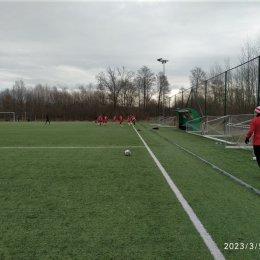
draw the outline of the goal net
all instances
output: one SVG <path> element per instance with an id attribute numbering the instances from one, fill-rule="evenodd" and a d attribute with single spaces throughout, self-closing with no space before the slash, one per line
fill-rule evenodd
<path id="1" fill-rule="evenodd" d="M 154 126 L 167 127 L 174 127 L 176 126 L 177 118 L 176 116 L 169 117 L 165 117 L 161 116 L 159 117 L 155 117 L 150 119 L 149 124 Z"/>
<path id="2" fill-rule="evenodd" d="M 225 143 L 227 148 L 246 148 L 246 146 L 249 150 L 252 146 L 252 144 L 246 145 L 244 144 L 246 134 L 249 129 L 249 124 L 254 115 L 248 114 L 243 114 L 239 115 L 230 115 L 218 117 L 216 116 L 207 116 L 200 118 L 200 129 L 195 129 L 192 125 L 192 120 L 187 123 L 187 132 L 195 134 L 203 135 L 205 137 L 221 142 Z"/>
<path id="3" fill-rule="evenodd" d="M 226 137 L 226 125 L 229 121 L 230 120 L 229 116 L 224 116 L 220 117 L 216 116 L 204 116 L 199 119 L 200 120 L 200 124 L 195 124 L 198 119 L 192 120 L 188 121 L 186 124 L 186 131 L 190 133 L 196 134 L 219 141 L 225 141 Z M 194 128 L 194 125 L 198 126 Z"/>
<path id="4" fill-rule="evenodd" d="M 239 117 L 238 117 L 234 120 L 226 125 L 226 140 L 227 140 L 226 144 L 226 148 L 234 148 L 251 149 L 253 148 L 252 143 L 252 138 L 250 138 L 250 140 L 249 144 L 245 144 L 245 141 L 246 135 L 250 127 L 250 121 L 252 120 L 253 116 L 254 115 L 243 115 Z"/>
<path id="5" fill-rule="evenodd" d="M 0 121 L 3 122 L 5 121 L 14 122 L 16 121 L 15 116 L 15 112 L 0 112 Z"/>

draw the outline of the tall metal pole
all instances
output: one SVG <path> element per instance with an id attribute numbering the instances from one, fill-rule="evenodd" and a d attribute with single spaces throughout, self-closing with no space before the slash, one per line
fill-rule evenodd
<path id="1" fill-rule="evenodd" d="M 225 71 L 225 86 L 224 101 L 224 116 L 228 115 L 227 114 L 227 71 Z"/>
<path id="2" fill-rule="evenodd" d="M 204 104 L 204 114 L 206 117 L 207 111 L 207 79 L 205 82 L 205 87 L 204 85 L 205 89 L 205 93 Z"/>
<path id="3" fill-rule="evenodd" d="M 163 104 L 162 103 L 163 109 L 162 107 L 163 111 L 163 118 L 165 118 L 165 86 L 166 85 L 162 86 L 163 94 L 162 102 Z M 165 78 L 165 63 L 169 61 L 167 60 L 162 59 L 164 58 L 160 58 L 156 60 L 160 62 L 163 64 L 163 75 Z"/>
<path id="4" fill-rule="evenodd" d="M 163 117 L 165 120 L 165 85 L 161 86 L 163 87 Z M 163 75 L 165 78 L 165 64 L 163 61 Z"/>
<path id="5" fill-rule="evenodd" d="M 184 103 L 184 99 L 183 101 L 184 98 L 183 95 L 184 89 L 182 92 L 182 110 L 184 107 L 183 108 Z"/>

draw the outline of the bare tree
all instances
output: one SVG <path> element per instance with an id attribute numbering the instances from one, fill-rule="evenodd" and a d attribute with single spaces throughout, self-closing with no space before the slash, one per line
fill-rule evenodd
<path id="1" fill-rule="evenodd" d="M 18 113 L 19 114 L 23 113 L 25 101 L 26 101 L 26 90 L 25 83 L 22 81 L 24 80 L 20 80 L 16 81 L 12 88 L 11 93 L 13 97 L 14 101 L 14 112 Z"/>
<path id="2" fill-rule="evenodd" d="M 151 99 L 155 92 L 152 88 L 156 81 L 156 77 L 155 76 L 147 66 L 143 66 L 142 68 L 138 70 L 137 75 L 135 79 L 135 83 L 138 89 L 140 94 L 140 99 L 142 96 L 143 106 L 143 112 L 146 112 L 146 107 L 148 103 Z"/>
<path id="3" fill-rule="evenodd" d="M 124 85 L 123 80 L 124 82 L 124 77 L 128 77 L 129 72 L 123 67 L 122 69 L 112 69 L 109 67 L 106 74 L 103 72 L 99 73 L 96 77 L 99 87 L 101 87 L 106 88 L 109 92 L 108 98 L 112 101 L 114 107 L 115 109 L 118 105 L 118 101 L 120 93 Z"/>
<path id="4" fill-rule="evenodd" d="M 157 77 L 157 88 L 158 98 L 157 102 L 158 116 L 160 113 L 160 105 L 161 101 L 164 102 L 166 101 L 164 100 L 163 101 L 163 97 L 165 99 L 165 95 L 167 95 L 170 91 L 169 85 L 170 87 L 170 85 L 168 81 L 167 76 L 165 76 L 161 71 Z"/>

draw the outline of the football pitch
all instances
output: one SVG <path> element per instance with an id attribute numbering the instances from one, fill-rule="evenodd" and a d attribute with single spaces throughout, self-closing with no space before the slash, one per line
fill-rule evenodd
<path id="1" fill-rule="evenodd" d="M 251 160 L 252 152 L 244 150 L 230 150 L 212 140 L 190 134 L 175 128 L 162 128 L 155 130 L 146 122 L 138 123 L 134 126 L 129 126 L 125 122 L 123 127 L 109 122 L 107 126 L 97 126 L 92 122 L 52 122 L 49 126 L 41 122 L 2 122 L 0 126 L 0 147 L 1 159 L 0 182 L 0 259 L 8 260 L 31 259 L 87 259 L 123 259 L 181 259 L 226 259 L 260 259 L 260 196 L 250 189 L 219 171 L 218 168 L 260 191 L 260 171 L 256 162 Z M 195 223 L 169 184 L 169 180 L 173 182 L 196 217 Z M 211 250 L 211 239 L 221 255 Z M 125 149 L 131 150 L 131 156 L 124 156 Z M 205 230 L 195 227 L 198 221 Z M 164 170 L 170 180 L 163 175 Z M 156 163 L 155 158 L 161 167 Z"/>

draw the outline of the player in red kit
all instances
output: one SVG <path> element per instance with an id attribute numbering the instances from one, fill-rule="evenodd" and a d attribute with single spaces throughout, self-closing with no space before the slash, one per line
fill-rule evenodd
<path id="1" fill-rule="evenodd" d="M 135 125 L 136 119 L 134 115 L 132 115 L 131 118 L 133 124 Z"/>
<path id="2" fill-rule="evenodd" d="M 116 116 L 114 116 L 112 120 L 114 124 L 116 121 Z"/>
<path id="3" fill-rule="evenodd" d="M 131 118 L 129 115 L 127 121 L 129 126 L 130 126 Z"/>
<path id="4" fill-rule="evenodd" d="M 123 127 L 122 122 L 123 124 L 123 118 L 120 114 L 119 119 L 120 127 Z"/>
<path id="5" fill-rule="evenodd" d="M 99 126 L 101 126 L 102 118 L 101 114 L 100 117 L 99 115 L 97 121 Z"/>
<path id="6" fill-rule="evenodd" d="M 104 126 L 106 126 L 108 121 L 108 116 L 106 114 L 104 117 Z"/>

